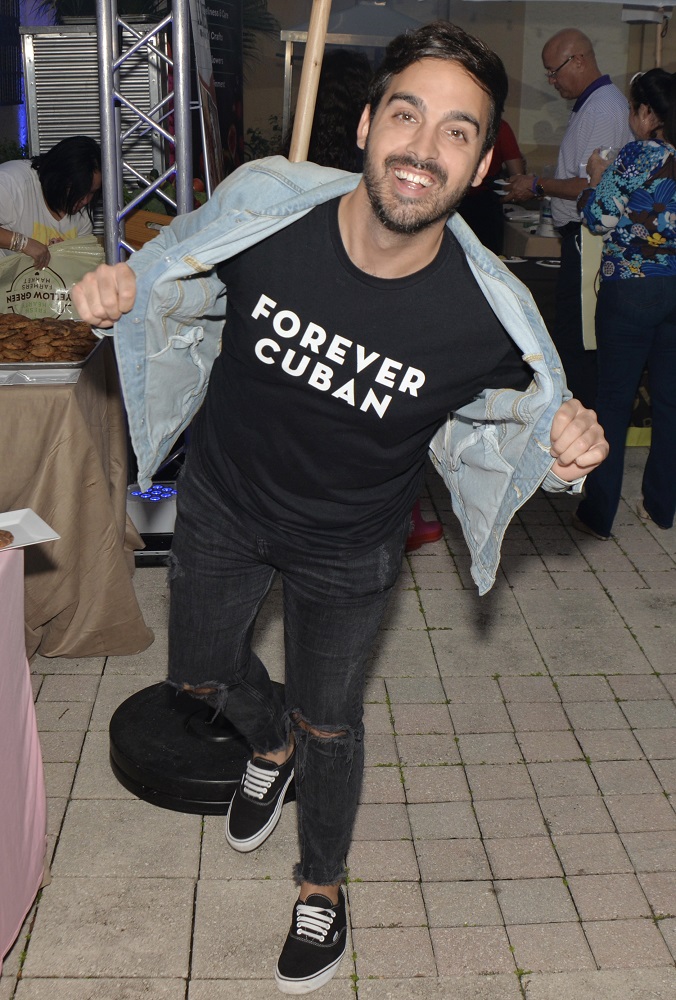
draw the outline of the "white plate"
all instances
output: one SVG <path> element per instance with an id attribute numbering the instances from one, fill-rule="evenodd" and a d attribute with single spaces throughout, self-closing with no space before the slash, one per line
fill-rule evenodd
<path id="1" fill-rule="evenodd" d="M 8 512 L 0 513 L 0 528 L 11 532 L 14 537 L 13 543 L 0 549 L 0 553 L 7 550 L 61 538 L 53 529 L 32 510 L 27 508 Z"/>

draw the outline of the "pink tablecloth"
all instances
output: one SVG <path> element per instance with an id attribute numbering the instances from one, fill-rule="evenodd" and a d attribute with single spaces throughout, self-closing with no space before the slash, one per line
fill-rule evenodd
<path id="1" fill-rule="evenodd" d="M 3 959 L 13 943 L 32 904 L 42 881 L 46 842 L 46 804 L 43 771 L 24 636 L 24 616 L 23 549 L 0 551 L 0 972 Z"/>

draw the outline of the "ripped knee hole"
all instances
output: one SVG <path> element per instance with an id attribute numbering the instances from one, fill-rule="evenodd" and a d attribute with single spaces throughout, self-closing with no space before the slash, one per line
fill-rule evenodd
<path id="1" fill-rule="evenodd" d="M 300 717 L 297 713 L 293 713 L 292 718 L 294 723 L 308 733 L 316 737 L 324 739 L 333 739 L 342 738 L 347 736 L 347 730 L 329 731 L 320 729 L 311 725 L 305 720 Z"/>
<path id="2" fill-rule="evenodd" d="M 204 696 L 209 696 L 217 693 L 217 689 L 209 686 L 199 687 L 194 686 L 184 683 L 182 686 L 182 690 L 195 695 Z"/>

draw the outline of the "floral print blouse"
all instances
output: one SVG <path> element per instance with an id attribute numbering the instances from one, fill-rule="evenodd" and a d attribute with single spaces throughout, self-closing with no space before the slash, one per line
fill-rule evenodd
<path id="1" fill-rule="evenodd" d="M 614 163 L 605 170 L 596 189 L 588 188 L 581 193 L 577 203 L 583 224 L 593 233 L 604 234 L 601 268 L 601 280 L 617 280 L 627 278 L 676 275 L 676 149 L 664 140 L 631 141 L 621 149 Z"/>

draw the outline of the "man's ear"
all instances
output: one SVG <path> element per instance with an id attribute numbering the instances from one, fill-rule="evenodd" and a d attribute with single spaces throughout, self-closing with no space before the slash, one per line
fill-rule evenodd
<path id="1" fill-rule="evenodd" d="M 478 187 L 482 182 L 485 177 L 492 158 L 493 148 L 491 148 L 482 158 L 479 162 L 474 176 L 471 183 L 471 187 Z"/>
<path id="2" fill-rule="evenodd" d="M 367 104 L 362 113 L 357 129 L 357 146 L 363 150 L 365 146 L 370 127 L 370 105 Z"/>

